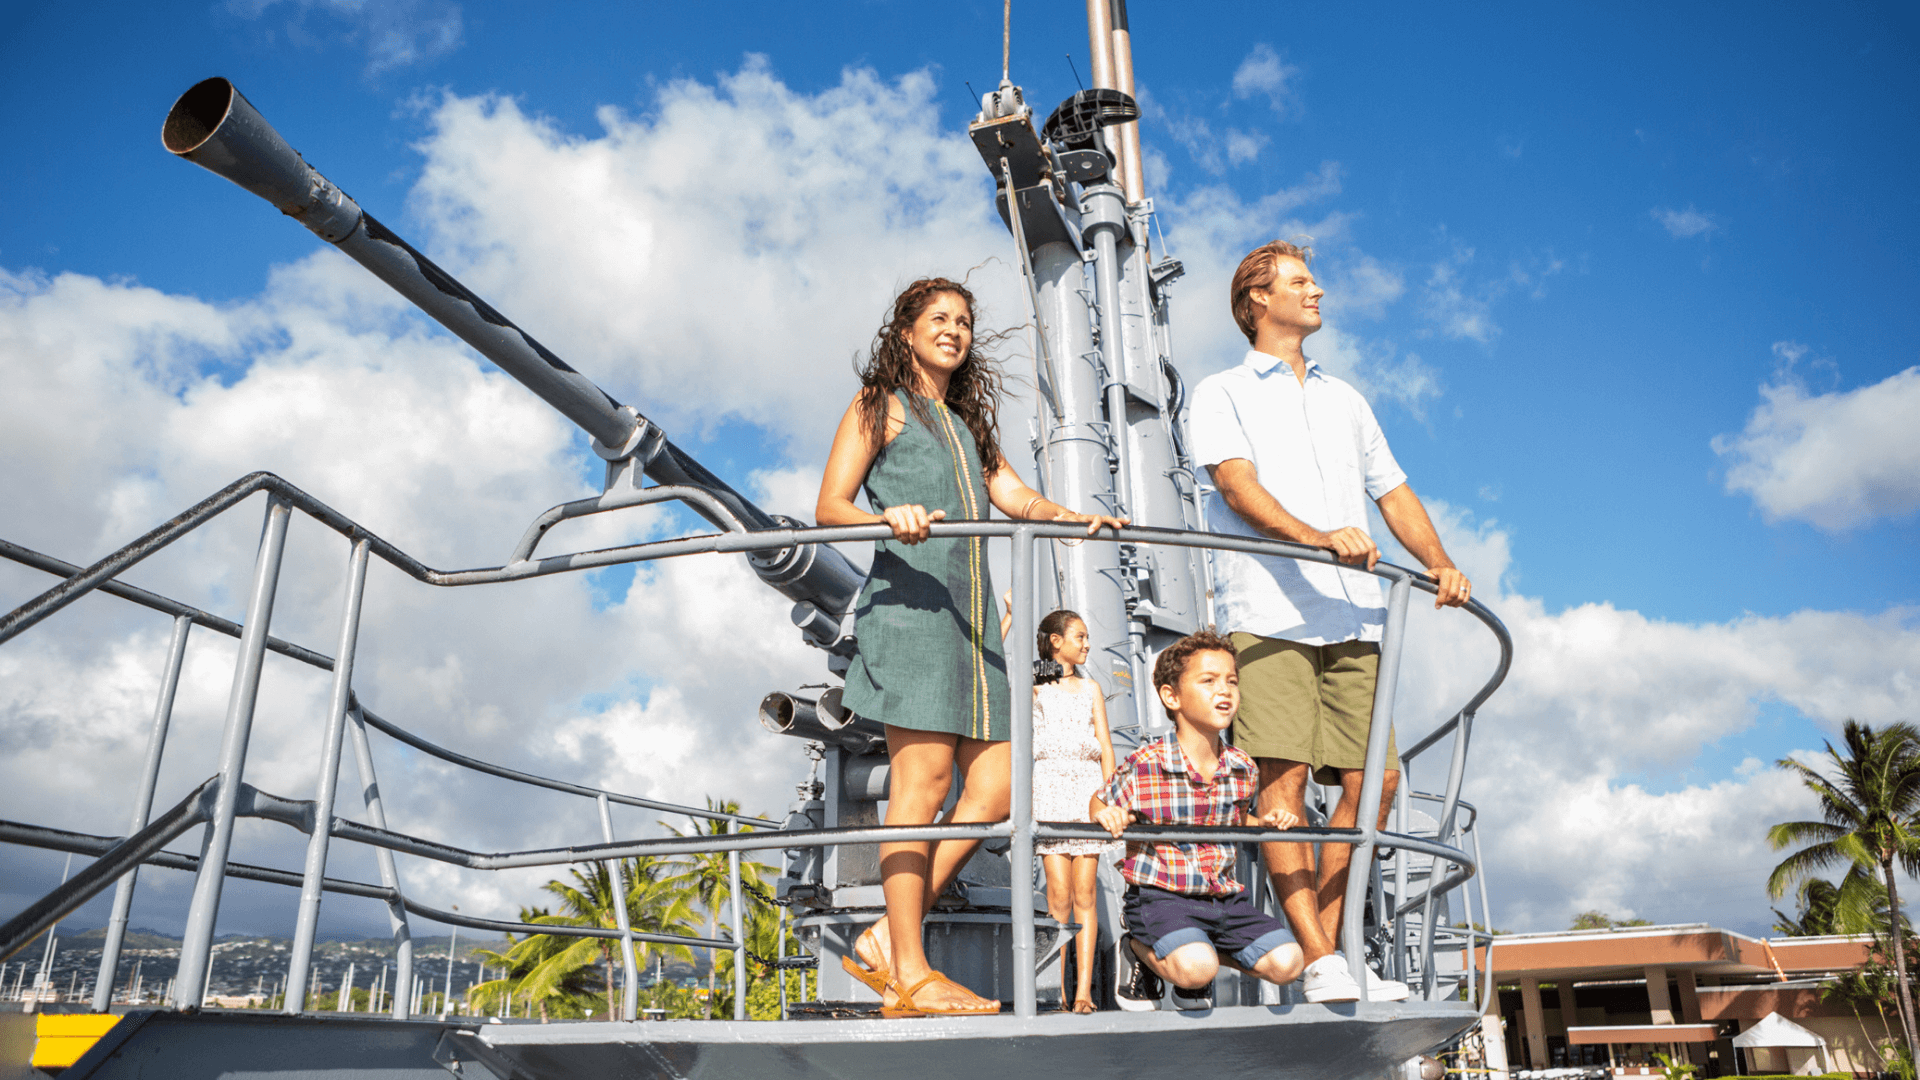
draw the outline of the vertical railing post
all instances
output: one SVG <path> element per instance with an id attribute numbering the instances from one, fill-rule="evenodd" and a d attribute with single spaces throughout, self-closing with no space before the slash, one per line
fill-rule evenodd
<path id="1" fill-rule="evenodd" d="M 154 712 L 143 768 L 141 786 L 136 798 L 128 832 L 129 837 L 147 826 L 149 818 L 192 621 L 188 615 L 175 616 L 166 664 Z M 117 881 L 113 902 L 91 1005 L 93 1012 L 104 1012 L 109 1009 L 138 873 L 137 865 Z"/>
<path id="2" fill-rule="evenodd" d="M 1479 841 L 1479 831 L 1477 826 L 1471 830 L 1473 841 L 1473 854 L 1476 870 L 1475 876 L 1479 884 L 1482 918 L 1488 935 L 1486 939 L 1486 961 L 1484 969 L 1482 991 L 1479 1003 L 1480 1012 L 1484 1014 L 1495 992 L 1493 980 L 1494 967 L 1492 954 L 1493 942 L 1493 924 L 1486 880 L 1486 868 Z"/>
<path id="3" fill-rule="evenodd" d="M 1011 941 L 1015 1016 L 1029 1019 L 1037 1015 L 1036 962 L 1033 873 L 1034 845 L 1032 814 L 1032 645 L 1034 637 L 1032 594 L 1033 589 L 1034 533 L 1031 526 L 1017 526 L 1012 537 L 1012 621 L 1005 649 L 1011 704 L 1011 842 L 1009 851 L 1012 928 Z"/>
<path id="4" fill-rule="evenodd" d="M 732 849 L 728 855 L 732 935 L 734 939 L 734 1020 L 746 1020 L 747 970 L 746 940 L 743 914 L 743 898 L 741 894 L 740 852 Z M 727 822 L 727 831 L 730 836 L 738 832 L 738 821 L 730 817 Z"/>
<path id="5" fill-rule="evenodd" d="M 1448 780 L 1441 811 L 1437 817 L 1436 842 L 1459 846 L 1454 838 L 1459 795 L 1463 779 L 1473 717 L 1472 713 L 1464 712 L 1457 718 Z M 1441 876 L 1436 859 L 1434 869 L 1430 874 L 1427 892 L 1423 906 L 1422 929 L 1420 945 L 1427 995 L 1431 996 L 1434 980 L 1431 957 L 1433 946 L 1432 923 L 1436 897 L 1435 886 Z"/>
<path id="6" fill-rule="evenodd" d="M 638 988 L 636 959 L 628 909 L 628 887 L 625 880 L 623 860 L 616 858 L 606 862 L 616 919 L 616 924 L 622 935 L 623 987 L 620 1019 L 627 1021 L 637 1020 L 637 998 Z M 604 841 L 610 844 L 614 842 L 609 799 L 603 791 L 596 796 Z M 610 1014 L 613 1005 L 609 1002 Z"/>
<path id="7" fill-rule="evenodd" d="M 1401 781 L 1398 786 L 1395 800 L 1398 831 L 1410 834 L 1412 821 L 1411 794 L 1413 784 L 1411 774 L 1411 759 L 1403 757 Z M 1384 973 L 1390 978 L 1405 980 L 1406 933 L 1404 919 L 1394 917 L 1393 938 L 1393 954 L 1389 962 L 1394 970 Z M 1404 903 L 1408 894 L 1408 865 L 1412 856 L 1406 849 L 1399 849 L 1394 854 L 1394 904 Z M 1432 881 L 1430 864 L 1429 887 Z"/>
<path id="8" fill-rule="evenodd" d="M 277 494 L 269 495 L 221 744 L 218 768 L 221 779 L 212 817 L 207 826 L 201 860 L 192 896 L 170 1003 L 177 1009 L 199 1009 L 210 972 L 210 952 L 232 839 L 238 801 L 291 509 L 289 502 Z"/>
<path id="9" fill-rule="evenodd" d="M 1411 578 L 1403 572 L 1393 579 L 1381 646 L 1357 823 L 1361 838 L 1352 848 L 1343 912 L 1341 940 L 1354 979 L 1364 988 L 1366 981 L 1363 929 L 1365 896 L 1372 877 L 1373 856 L 1378 834 L 1376 822 L 1383 787 L 1387 744 L 1392 731 L 1395 690 L 1405 637 L 1405 623 L 1411 589 Z"/>
<path id="10" fill-rule="evenodd" d="M 788 1019 L 788 996 L 786 960 L 787 924 L 788 910 L 783 907 L 778 910 L 778 940 L 776 957 L 780 965 L 777 970 L 779 989 L 779 1019 Z"/>
<path id="11" fill-rule="evenodd" d="M 291 945 L 288 978 L 289 993 L 282 1011 L 292 1015 L 305 1011 L 308 976 L 323 895 L 323 885 L 335 807 L 344 732 L 351 703 L 352 676 L 370 547 L 368 540 L 360 539 L 351 546 L 341 621 L 315 796 L 315 826 L 308 842 L 294 938 Z"/>
<path id="12" fill-rule="evenodd" d="M 408 918 L 401 896 L 401 885 L 393 852 L 385 847 L 375 847 L 374 852 L 383 885 L 394 892 L 388 903 L 391 930 L 395 946 L 395 974 L 392 986 L 392 1015 L 395 1020 L 407 1020 L 410 1015 L 409 989 L 412 984 L 413 955 Z M 357 769 L 361 780 L 367 823 L 384 831 L 387 826 L 364 721 L 359 708 L 355 706 L 350 715 L 349 731 L 352 737 Z"/>

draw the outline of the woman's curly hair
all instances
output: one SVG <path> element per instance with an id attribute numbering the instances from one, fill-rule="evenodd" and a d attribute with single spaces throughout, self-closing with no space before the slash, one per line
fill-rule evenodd
<path id="1" fill-rule="evenodd" d="M 978 307 L 972 294 L 963 284 L 942 277 L 920 279 L 907 286 L 894 300 L 886 322 L 876 334 L 867 358 L 856 369 L 863 387 L 860 396 L 862 426 L 870 444 L 885 453 L 888 402 L 896 390 L 907 390 L 907 404 L 917 418 L 930 426 L 933 420 L 922 397 L 917 393 L 913 354 L 904 336 L 935 297 L 944 293 L 961 297 L 976 325 L 969 353 L 950 378 L 944 403 L 967 426 L 975 441 L 985 475 L 991 475 L 1003 461 L 997 435 L 997 413 L 1003 397 L 1002 376 L 995 361 L 981 351 L 982 344 L 995 344 L 1002 334 L 982 335 L 978 328 Z"/>

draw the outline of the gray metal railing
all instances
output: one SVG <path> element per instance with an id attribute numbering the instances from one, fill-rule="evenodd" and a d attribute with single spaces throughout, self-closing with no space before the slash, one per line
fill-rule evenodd
<path id="1" fill-rule="evenodd" d="M 110 884 L 119 883 L 94 1005 L 110 990 L 136 871 L 143 863 L 194 870 L 196 883 L 171 1004 L 194 1009 L 202 1003 L 222 885 L 228 876 L 302 887 L 285 1005 L 301 1013 L 322 894 L 331 892 L 381 899 L 388 903 L 401 970 L 395 986 L 410 986 L 410 913 L 445 924 L 498 931 L 619 939 L 626 981 L 620 1015 L 634 1020 L 638 985 L 633 942 L 661 942 L 735 952 L 735 1019 L 745 1019 L 746 949 L 739 852 L 900 840 L 1006 837 L 1014 867 L 1030 866 L 1036 838 L 1105 836 L 1097 826 L 1035 823 L 1031 818 L 1031 665 L 1035 542 L 1083 535 L 1073 524 L 994 521 L 939 523 L 933 536 L 1010 538 L 1013 546 L 1013 626 L 1006 645 L 1012 703 L 1013 801 L 1009 822 L 785 831 L 768 819 L 655 801 L 528 774 L 447 750 L 372 714 L 354 696 L 351 680 L 367 563 L 375 556 L 421 582 L 443 586 L 485 584 L 700 553 L 778 550 L 801 544 L 871 541 L 891 535 L 886 525 L 750 530 L 723 514 L 727 531 L 535 559 L 534 551 L 551 526 L 569 518 L 675 500 L 715 517 L 710 495 L 684 485 L 624 490 L 555 507 L 537 518 L 502 566 L 454 571 L 431 569 L 276 475 L 256 471 L 88 568 L 80 568 L 0 540 L 0 556 L 64 577 L 56 586 L 0 619 L 1 644 L 95 589 L 171 615 L 175 631 L 129 838 L 120 841 L 1 821 L 0 840 L 97 855 L 98 861 L 0 927 L 0 956 L 9 955 Z M 607 928 L 501 922 L 427 908 L 403 895 L 392 855 L 397 852 L 480 870 L 607 861 L 617 894 L 625 898 L 620 858 L 728 852 L 731 939 L 639 933 L 625 923 Z M 1468 704 L 1402 754 L 1405 761 L 1454 734 L 1444 794 L 1418 797 L 1439 802 L 1438 829 L 1431 839 L 1373 828 L 1370 814 L 1355 829 L 1134 826 L 1125 835 L 1140 840 L 1346 843 L 1355 851 L 1345 910 L 1359 913 L 1370 883 L 1380 881 L 1375 848 L 1398 850 L 1398 909 L 1377 912 L 1378 925 L 1396 924 L 1395 971 L 1414 953 L 1428 994 L 1434 986 L 1435 904 L 1479 869 L 1477 832 L 1472 855 L 1449 842 L 1468 833 L 1456 820 L 1472 716 L 1503 680 L 1511 662 L 1511 639 L 1497 618 L 1476 601 L 1465 609 L 1492 631 L 1501 650 L 1494 674 Z M 593 799 L 599 812 L 600 844 L 485 854 L 388 829 L 365 733 L 368 727 L 455 766 L 534 787 Z M 245 622 L 238 624 L 115 580 L 121 574 L 258 491 L 269 496 Z M 241 782 L 264 656 L 269 650 L 333 673 L 315 799 L 304 802 L 267 794 Z M 160 819 L 146 823 L 188 630 L 196 624 L 241 639 L 216 774 Z M 268 635 L 289 516 L 296 509 L 345 537 L 351 547 L 336 659 Z M 1374 713 L 1360 805 L 1379 805 L 1409 596 L 1435 584 L 1413 571 L 1381 562 L 1372 572 L 1391 583 Z M 304 871 L 301 875 L 228 862 L 234 823 L 240 816 L 276 820 L 309 833 Z M 1330 552 L 1288 543 L 1177 530 L 1118 529 L 1121 542 L 1234 550 L 1333 564 Z M 615 803 L 727 823 L 728 834 L 616 841 L 609 808 Z M 1016 1015 L 1036 1013 L 1032 875 L 1011 875 Z M 365 843 L 378 853 L 382 885 L 342 881 L 324 876 L 333 838 Z M 368 822 L 338 816 L 333 802 L 344 738 L 351 734 Z M 1358 979 L 1364 979 L 1363 919 L 1345 919 L 1342 944 Z M 1406 858 L 1413 853 L 1433 859 L 1420 900 L 1406 897 Z M 209 832 L 199 858 L 159 849 L 203 821 Z M 1423 912 L 1418 949 L 1406 947 L 1403 919 L 1417 907 Z M 1446 942 L 1466 936 L 1469 977 L 1479 934 L 1449 927 Z M 407 994 L 395 994 L 394 1017 L 408 1016 Z M 1400 801 L 1403 830 L 1411 794 L 1403 784 Z"/>

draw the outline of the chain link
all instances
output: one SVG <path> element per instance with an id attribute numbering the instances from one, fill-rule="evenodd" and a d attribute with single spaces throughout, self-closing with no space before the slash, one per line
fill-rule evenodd
<path id="1" fill-rule="evenodd" d="M 764 956 L 750 949 L 743 950 L 755 962 L 776 970 L 800 970 L 818 968 L 818 956 L 804 956 L 777 958 Z M 781 900 L 744 881 L 740 884 L 743 891 L 753 898 L 775 908 L 789 908 L 795 900 Z"/>

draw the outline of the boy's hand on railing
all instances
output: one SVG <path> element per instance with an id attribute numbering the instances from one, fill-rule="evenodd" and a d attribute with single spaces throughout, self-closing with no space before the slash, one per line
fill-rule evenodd
<path id="1" fill-rule="evenodd" d="M 1298 816 L 1282 807 L 1275 807 L 1263 815 L 1249 815 L 1254 823 L 1276 830 L 1289 830 L 1300 826 L 1303 822 Z"/>
<path id="2" fill-rule="evenodd" d="M 1094 815 L 1094 822 L 1104 828 L 1117 838 L 1122 835 L 1127 825 L 1131 824 L 1135 817 L 1134 813 L 1126 808 L 1117 806 L 1107 806 Z"/>

